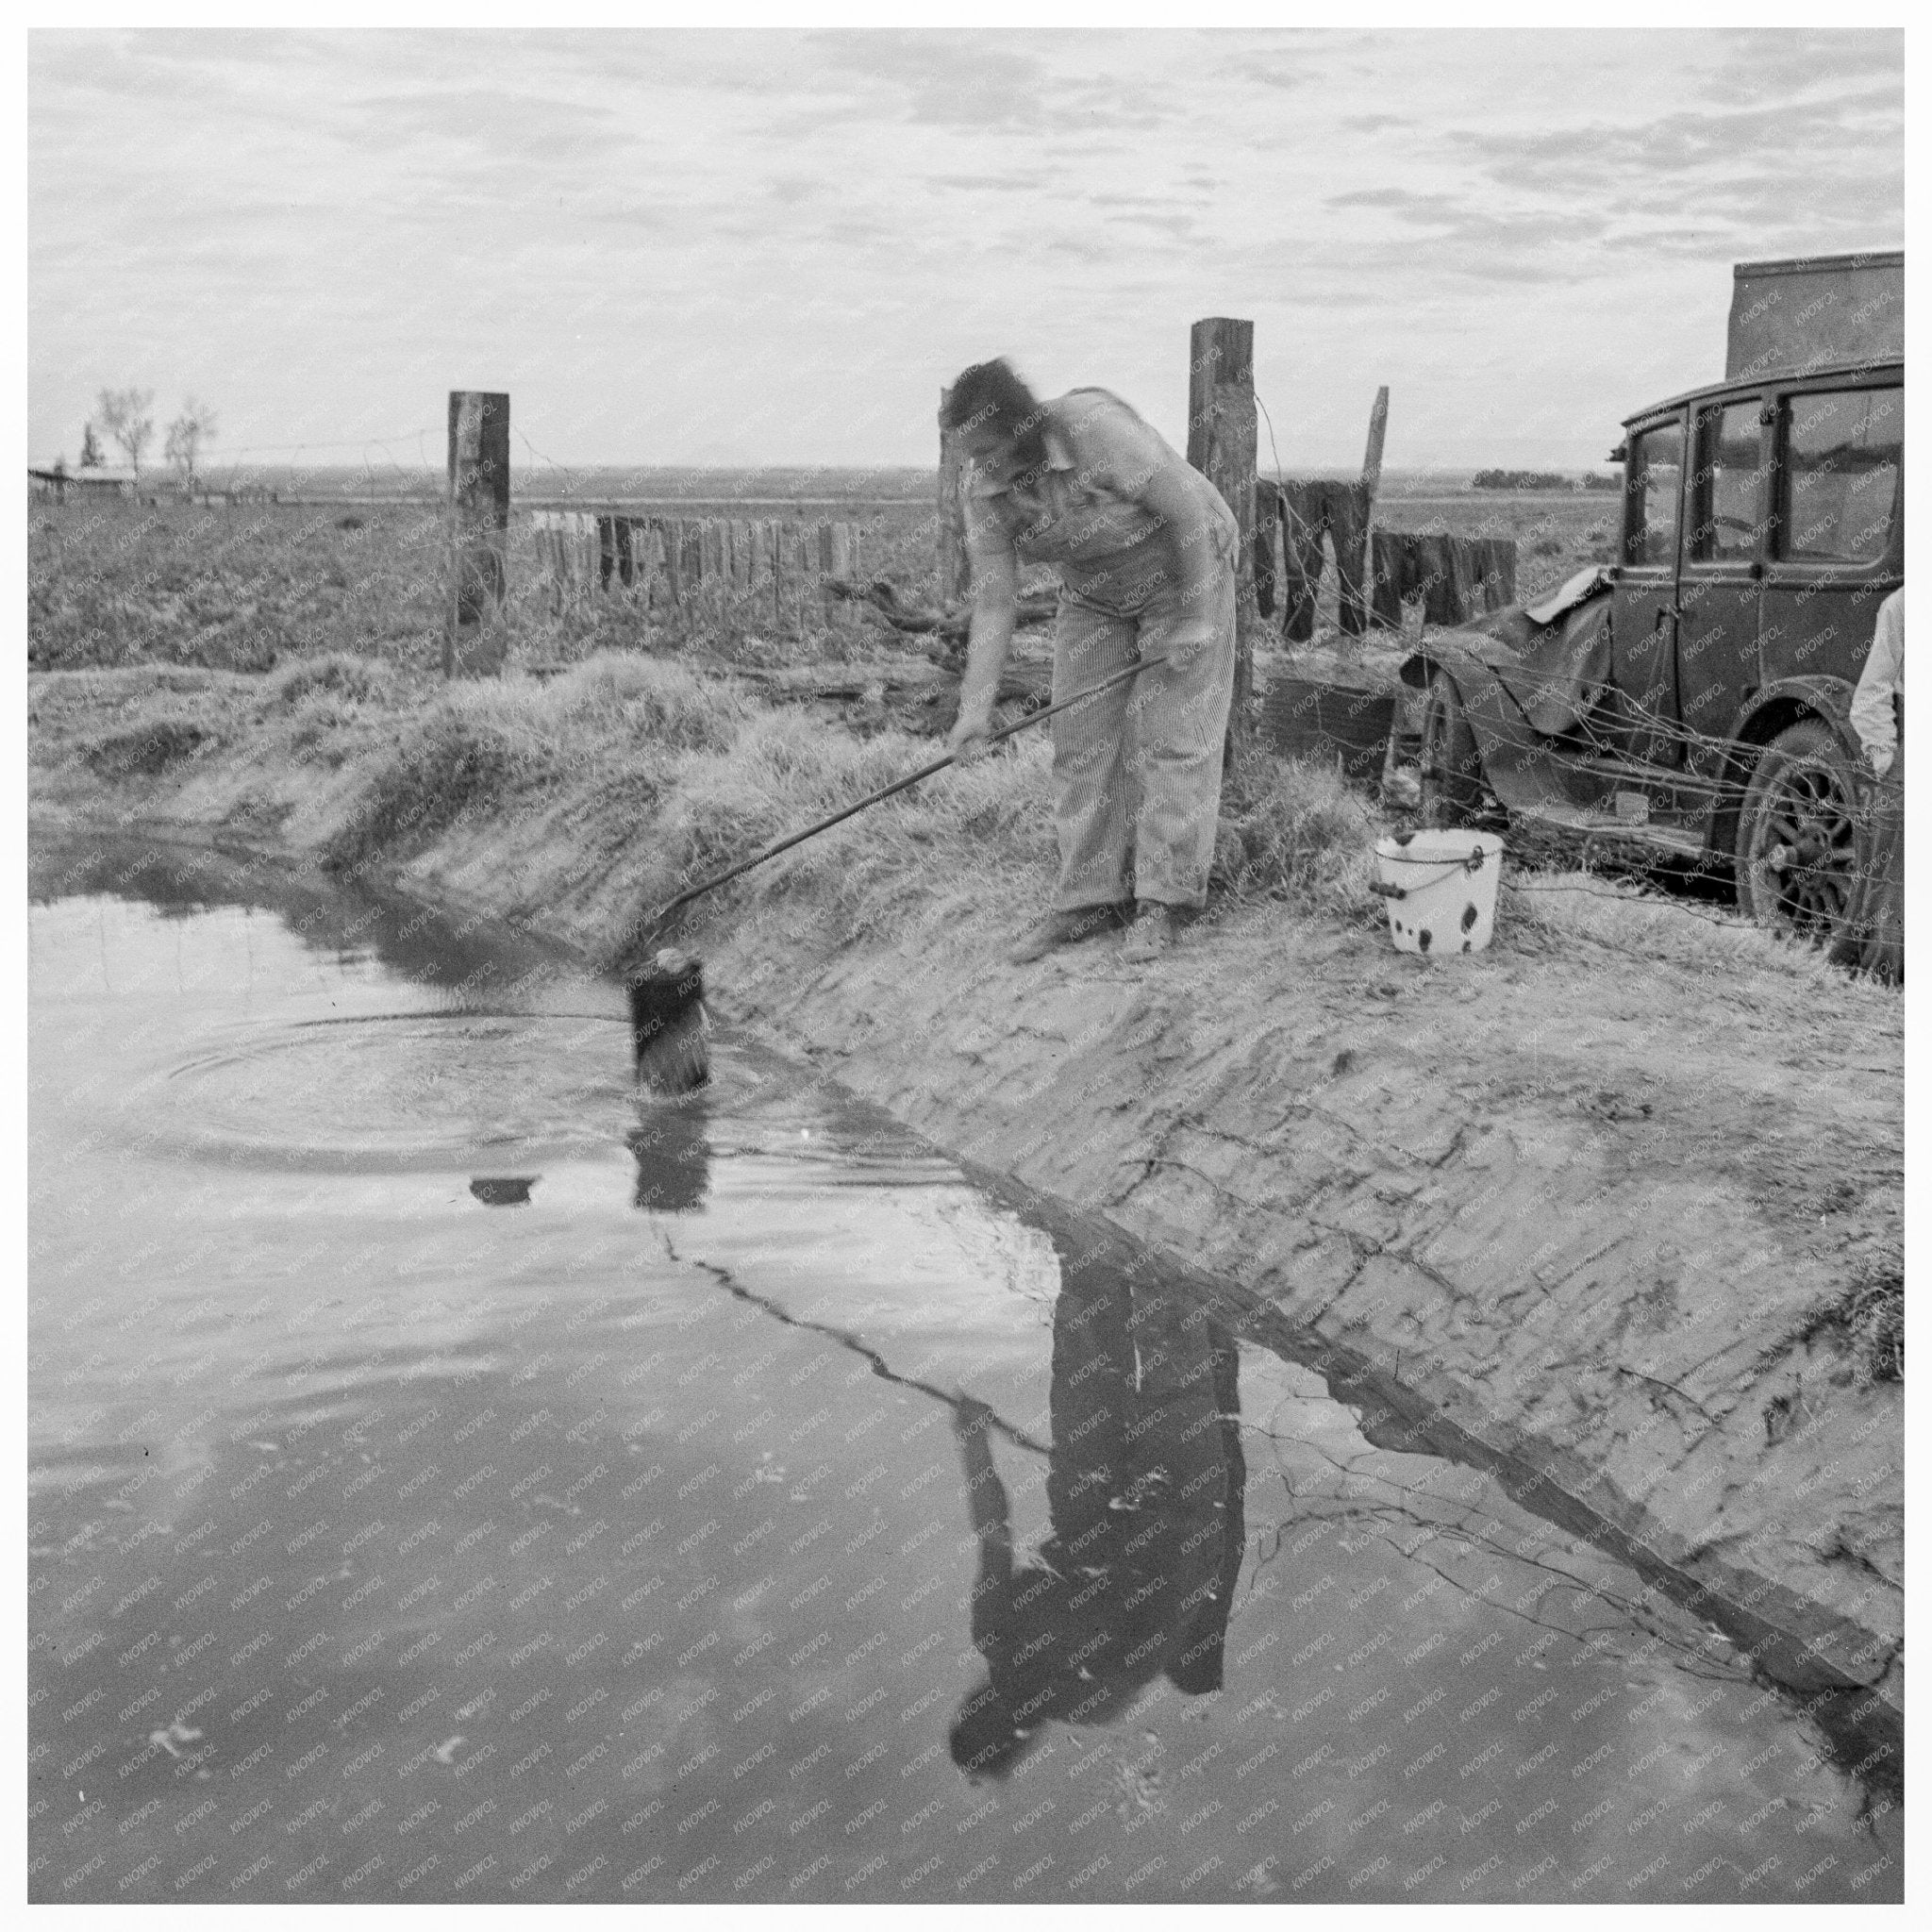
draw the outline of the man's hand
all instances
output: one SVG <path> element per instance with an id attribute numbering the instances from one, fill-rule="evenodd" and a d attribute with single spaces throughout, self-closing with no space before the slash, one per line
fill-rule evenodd
<path id="1" fill-rule="evenodd" d="M 1159 656 L 1168 662 L 1177 665 L 1185 665 L 1197 655 L 1212 649 L 1217 641 L 1217 632 L 1212 623 L 1191 618 L 1176 625 L 1164 641 Z"/>
<path id="2" fill-rule="evenodd" d="M 964 707 L 947 738 L 948 749 L 961 764 L 971 763 L 985 752 L 992 725 L 991 707 Z"/>

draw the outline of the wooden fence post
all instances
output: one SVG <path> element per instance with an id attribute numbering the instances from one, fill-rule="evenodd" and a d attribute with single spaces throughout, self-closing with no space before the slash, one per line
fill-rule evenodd
<path id="1" fill-rule="evenodd" d="M 1390 392 L 1387 384 L 1378 387 L 1371 416 L 1361 476 L 1372 508 L 1379 487 L 1388 416 Z"/>
<path id="2" fill-rule="evenodd" d="M 832 579 L 850 581 L 853 574 L 852 526 L 844 522 L 829 525 L 829 546 L 826 563 L 828 574 L 826 610 L 828 620 L 841 630 L 849 630 L 856 620 L 856 608 L 848 602 L 831 597 L 829 586 Z"/>
<path id="3" fill-rule="evenodd" d="M 679 527 L 675 519 L 653 519 L 661 540 L 667 607 L 674 612 L 681 610 L 683 593 L 682 579 L 682 562 Z"/>
<path id="4" fill-rule="evenodd" d="M 722 523 L 715 517 L 707 517 L 700 525 L 700 576 L 703 589 L 703 607 L 708 614 L 715 615 L 722 609 L 724 594 L 724 532 Z"/>
<path id="5" fill-rule="evenodd" d="M 834 568 L 834 541 L 833 525 L 829 523 L 820 523 L 816 528 L 816 579 L 822 616 L 828 628 L 835 621 L 834 600 L 829 586 Z"/>
<path id="6" fill-rule="evenodd" d="M 509 495 L 509 396 L 502 392 L 451 391 L 448 413 L 448 462 L 450 495 L 450 597 L 442 663 L 445 676 L 495 675 L 501 670 L 507 651 L 503 606 L 506 599 Z"/>
<path id="7" fill-rule="evenodd" d="M 1188 461 L 1214 484 L 1238 520 L 1240 536 L 1236 578 L 1237 662 L 1229 730 L 1230 749 L 1246 736 L 1248 700 L 1252 691 L 1254 638 L 1260 625 L 1252 568 L 1257 463 L 1257 413 L 1253 378 L 1253 322 L 1227 318 L 1209 318 L 1195 322 L 1191 333 Z"/>
<path id="8" fill-rule="evenodd" d="M 1377 605 L 1376 553 L 1374 515 L 1381 474 L 1389 405 L 1389 387 L 1381 384 L 1377 390 L 1370 420 L 1360 481 L 1363 503 L 1363 606 L 1366 616 L 1365 628 L 1374 626 Z"/>
<path id="9" fill-rule="evenodd" d="M 964 503 L 965 495 L 965 458 L 956 435 L 941 428 L 937 510 L 937 566 L 939 605 L 942 609 L 962 599 L 970 588 L 970 564 L 965 539 Z M 951 389 L 941 389 L 941 424 L 950 400 Z"/>

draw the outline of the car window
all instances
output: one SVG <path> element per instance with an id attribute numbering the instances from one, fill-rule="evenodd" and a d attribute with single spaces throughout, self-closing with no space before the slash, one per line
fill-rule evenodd
<path id="1" fill-rule="evenodd" d="M 1785 400 L 1780 511 L 1784 528 L 1782 555 L 1790 559 L 1867 562 L 1882 558 L 1890 536 L 1901 465 L 1904 422 L 1902 387 L 1794 393 Z"/>
<path id="2" fill-rule="evenodd" d="M 1750 559 L 1757 553 L 1757 481 L 1760 446 L 1760 399 L 1754 397 L 1703 409 L 1698 418 L 1697 466 L 1693 478 L 1690 555 L 1699 560 Z"/>
<path id="3" fill-rule="evenodd" d="M 1631 564 L 1674 565 L 1676 558 L 1677 519 L 1683 459 L 1683 430 L 1681 423 L 1672 423 L 1632 436 L 1626 459 L 1624 561 Z"/>

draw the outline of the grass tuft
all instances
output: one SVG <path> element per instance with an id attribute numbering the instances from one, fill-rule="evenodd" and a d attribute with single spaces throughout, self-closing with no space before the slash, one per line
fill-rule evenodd
<path id="1" fill-rule="evenodd" d="M 1855 1378 L 1861 1385 L 1904 1381 L 1904 1291 L 1902 1272 L 1887 1272 L 1873 1279 L 1848 1288 L 1837 1300 L 1814 1311 L 1795 1336 L 1800 1342 L 1830 1341 L 1850 1356 Z"/>
<path id="2" fill-rule="evenodd" d="M 219 734 L 196 720 L 176 716 L 160 716 L 135 726 L 83 741 L 79 747 L 82 758 L 96 772 L 107 777 L 153 776 L 196 756 L 208 746 L 219 741 Z"/>
<path id="3" fill-rule="evenodd" d="M 1334 765 L 1280 758 L 1257 746 L 1242 751 L 1224 781 L 1210 883 L 1237 901 L 1279 900 L 1311 910 L 1377 918 L 1380 910 L 1366 890 L 1374 869 L 1373 845 L 1383 823 L 1367 796 L 1351 787 Z"/>
<path id="4" fill-rule="evenodd" d="M 667 748 L 689 751 L 723 751 L 733 743 L 748 707 L 735 690 L 721 681 L 704 679 L 680 663 L 628 652 L 604 651 L 583 660 L 547 688 L 531 691 L 526 700 L 532 719 L 554 730 L 606 730 L 641 738 Z"/>
<path id="5" fill-rule="evenodd" d="M 291 660 L 268 676 L 265 694 L 268 704 L 291 710 L 312 696 L 321 695 L 353 705 L 381 702 L 393 695 L 396 679 L 382 661 L 346 651 L 334 651 Z"/>
<path id="6" fill-rule="evenodd" d="M 554 769 L 554 748 L 527 732 L 514 731 L 462 691 L 453 692 L 427 710 L 375 769 L 346 818 L 322 849 L 323 863 L 340 869 L 357 867 L 378 854 L 442 831 L 466 814 L 487 808 L 548 777 Z"/>

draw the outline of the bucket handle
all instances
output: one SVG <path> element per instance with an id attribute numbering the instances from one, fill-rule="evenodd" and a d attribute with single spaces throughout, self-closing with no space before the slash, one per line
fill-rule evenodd
<path id="1" fill-rule="evenodd" d="M 1407 888 L 1385 881 L 1371 881 L 1369 890 L 1377 896 L 1399 901 L 1407 898 L 1411 892 L 1424 891 L 1459 870 L 1473 874 L 1482 870 L 1485 860 L 1485 848 L 1477 845 L 1465 859 L 1449 861 L 1433 861 L 1443 866 L 1438 878 L 1417 888 Z M 1397 862 L 1423 864 L 1432 861 L 1409 858 L 1403 855 L 1385 855 Z"/>

